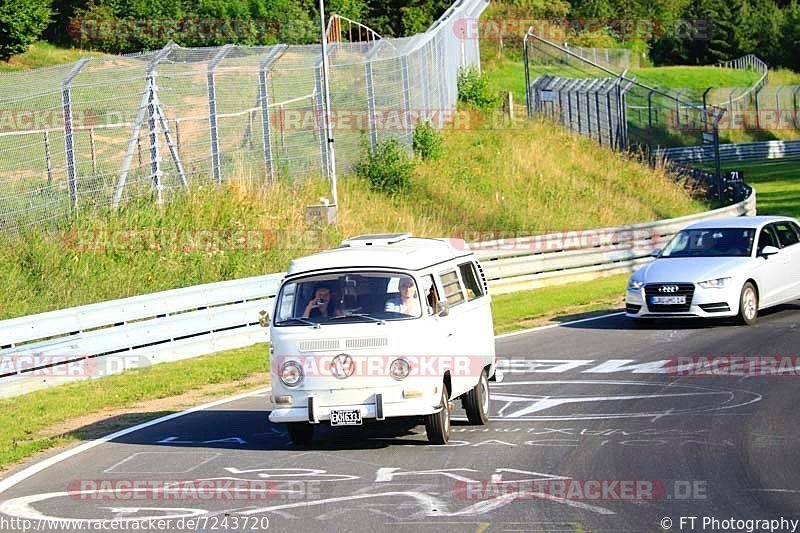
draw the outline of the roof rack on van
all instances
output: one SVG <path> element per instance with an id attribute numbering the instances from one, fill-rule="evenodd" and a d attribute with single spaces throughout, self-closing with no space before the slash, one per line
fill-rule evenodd
<path id="1" fill-rule="evenodd" d="M 365 246 L 377 246 L 394 244 L 405 240 L 411 237 L 411 233 L 397 233 L 395 234 L 386 234 L 362 235 L 343 240 L 341 244 L 344 246 L 356 247 Z"/>

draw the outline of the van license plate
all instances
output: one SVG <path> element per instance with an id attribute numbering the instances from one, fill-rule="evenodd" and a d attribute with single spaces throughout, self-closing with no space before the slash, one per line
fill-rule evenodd
<path id="1" fill-rule="evenodd" d="M 679 296 L 653 296 L 651 299 L 651 304 L 672 305 L 682 305 L 686 304 L 686 295 L 681 295 Z"/>
<path id="2" fill-rule="evenodd" d="M 362 425 L 362 418 L 361 411 L 357 409 L 352 410 L 333 410 L 330 412 L 331 420 L 331 426 L 354 425 Z"/>

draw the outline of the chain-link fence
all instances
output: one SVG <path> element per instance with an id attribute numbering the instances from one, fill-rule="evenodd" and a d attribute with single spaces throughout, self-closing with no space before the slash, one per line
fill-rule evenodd
<path id="1" fill-rule="evenodd" d="M 324 127 L 325 103 L 320 45 L 244 47 L 184 48 L 170 43 L 159 51 L 124 56 L 96 56 L 53 68 L 0 75 L 0 197 L 0 230 L 40 226 L 65 220 L 75 211 L 113 207 L 136 198 L 162 202 L 171 192 L 191 185 L 241 179 L 263 182 L 326 175 L 329 157 Z M 392 138 L 410 148 L 414 123 L 427 119 L 440 128 L 457 101 L 457 76 L 459 68 L 479 65 L 478 40 L 467 38 L 465 20 L 474 22 L 489 2 L 485 0 L 457 0 L 425 33 L 406 38 L 355 40 L 336 23 L 328 34 L 330 107 L 337 168 L 346 172 L 360 156 L 362 148 Z"/>
<path id="2" fill-rule="evenodd" d="M 641 66 L 640 55 L 625 48 L 607 48 L 585 47 L 570 45 L 565 47 L 580 57 L 587 59 L 597 64 L 602 65 L 608 68 L 624 70 L 625 69 L 638 68 Z"/>
<path id="3" fill-rule="evenodd" d="M 718 124 L 725 111 L 713 105 L 705 105 L 682 99 L 680 94 L 646 85 L 624 71 L 620 74 L 545 39 L 529 31 L 524 38 L 524 57 L 529 115 L 542 114 L 557 115 L 572 129 L 619 150 L 638 152 L 653 160 L 658 157 L 659 148 L 702 144 L 707 146 L 715 172 L 673 166 L 673 171 L 690 175 L 707 183 L 710 195 L 718 197 L 724 186 L 721 182 L 718 153 L 719 147 Z M 557 111 L 550 111 L 541 105 L 541 85 L 553 83 L 551 77 L 558 78 L 560 84 L 571 89 L 580 105 L 573 105 L 571 99 L 562 97 L 554 102 Z M 612 99 L 612 91 L 619 95 Z M 613 119 L 607 119 L 610 111 Z"/>

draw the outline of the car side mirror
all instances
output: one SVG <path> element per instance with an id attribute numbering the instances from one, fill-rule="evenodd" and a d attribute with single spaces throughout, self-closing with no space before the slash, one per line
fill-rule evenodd
<path id="1" fill-rule="evenodd" d="M 445 300 L 440 303 L 441 307 L 441 308 L 437 314 L 437 316 L 441 317 L 445 317 L 449 315 L 449 303 Z"/>
<path id="2" fill-rule="evenodd" d="M 777 254 L 780 250 L 777 248 L 773 246 L 765 246 L 762 250 L 760 256 L 765 257 L 763 258 L 767 259 L 771 256 Z"/>
<path id="3" fill-rule="evenodd" d="M 662 249 L 660 248 L 655 248 L 650 254 L 651 257 L 656 257 L 656 258 L 661 255 Z"/>
<path id="4" fill-rule="evenodd" d="M 263 310 L 259 312 L 259 323 L 261 327 L 269 327 L 270 317 L 268 312 L 264 310 Z"/>

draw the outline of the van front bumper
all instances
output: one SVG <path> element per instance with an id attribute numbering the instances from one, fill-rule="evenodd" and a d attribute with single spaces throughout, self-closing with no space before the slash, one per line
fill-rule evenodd
<path id="1" fill-rule="evenodd" d="M 371 401 L 352 404 L 339 404 L 330 401 L 329 395 L 327 391 L 319 395 L 311 394 L 304 394 L 293 400 L 301 405 L 294 405 L 290 407 L 281 407 L 275 406 L 269 415 L 269 421 L 274 423 L 295 422 L 319 422 L 330 421 L 332 410 L 359 410 L 363 419 L 372 419 L 381 420 L 392 417 L 421 416 L 436 413 L 442 408 L 438 406 L 440 394 L 430 394 L 420 397 L 403 399 L 398 402 L 395 396 L 388 402 L 386 396 L 380 393 L 374 394 Z"/>

